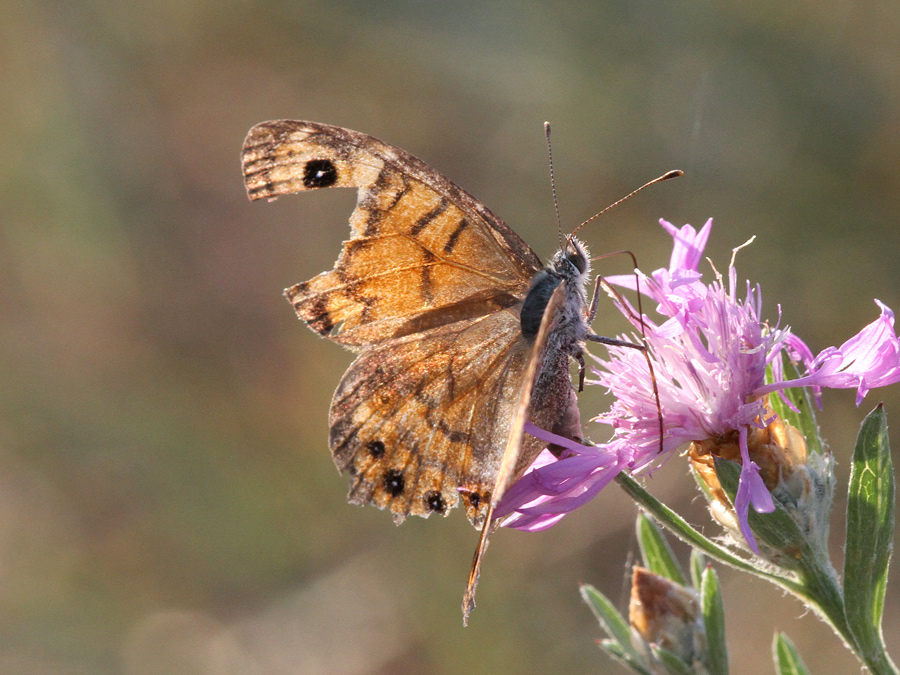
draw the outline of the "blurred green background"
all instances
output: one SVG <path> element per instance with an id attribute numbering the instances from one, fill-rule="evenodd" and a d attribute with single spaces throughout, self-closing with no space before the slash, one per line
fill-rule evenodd
<path id="1" fill-rule="evenodd" d="M 459 604 L 477 534 L 460 514 L 394 527 L 386 513 L 349 506 L 326 444 L 328 399 L 352 356 L 303 327 L 280 290 L 330 267 L 345 236 L 354 194 L 339 190 L 251 205 L 244 194 L 239 167 L 240 144 L 252 123 L 284 117 L 324 121 L 365 131 L 418 155 L 486 203 L 546 258 L 556 245 L 542 121 L 552 121 L 561 215 L 569 228 L 650 178 L 676 167 L 688 175 L 646 191 L 583 231 L 595 253 L 630 247 L 646 270 L 666 265 L 670 240 L 655 223 L 716 221 L 708 253 L 723 270 L 733 247 L 758 236 L 738 257 L 739 275 L 763 283 L 767 317 L 790 325 L 816 350 L 841 342 L 877 316 L 874 296 L 900 309 L 900 6 L 895 2 L 615 2 L 325 2 L 29 1 L 2 3 L 0 77 L 2 225 L 0 247 L 0 672 L 13 674 L 516 673 L 619 672 L 594 645 L 601 632 L 577 594 L 578 582 L 591 582 L 625 607 L 629 562 L 635 554 L 634 506 L 615 488 L 544 534 L 501 531 L 490 548 L 470 628 L 462 629 Z M 859 671 L 837 640 L 796 602 L 766 585 L 725 570 L 722 574 L 734 674 L 767 672 L 772 631 L 786 630 L 816 673 Z M 836 454 L 844 487 L 851 444 L 864 412 L 885 399 L 892 419 L 900 419 L 900 394 L 896 388 L 876 391 L 856 410 L 852 392 L 826 393 L 821 425 Z M 682 459 L 674 458 L 648 482 L 652 492 L 708 524 Z M 890 647 L 900 653 L 900 596 L 896 572 L 885 619 Z M 845 500 L 838 494 L 832 544 L 839 560 Z M 596 327 L 607 334 L 622 329 L 605 302 Z M 592 392 L 583 399 L 585 417 L 604 403 Z M 606 273 L 628 269 L 624 261 L 601 264 Z"/>

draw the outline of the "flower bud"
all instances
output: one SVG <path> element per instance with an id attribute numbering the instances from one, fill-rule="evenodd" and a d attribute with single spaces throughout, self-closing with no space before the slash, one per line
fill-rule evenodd
<path id="1" fill-rule="evenodd" d="M 656 645 L 675 655 L 684 663 L 690 665 L 700 660 L 706 644 L 701 611 L 695 592 L 644 568 L 635 566 L 633 575 L 629 615 L 629 623 L 647 643 Z"/>
<path id="2" fill-rule="evenodd" d="M 829 453 L 808 455 L 805 439 L 798 429 L 776 415 L 765 399 L 765 408 L 762 417 L 770 422 L 764 427 L 750 427 L 746 436 L 750 460 L 759 467 L 759 475 L 772 497 L 791 517 L 808 544 L 824 552 L 827 541 L 832 491 L 831 457 Z M 697 477 L 705 489 L 713 517 L 739 541 L 743 541 L 738 515 L 720 483 L 716 471 L 715 458 L 725 459 L 742 464 L 738 432 L 734 431 L 721 438 L 714 438 L 692 442 L 688 454 Z M 773 551 L 770 546 L 764 546 L 760 553 L 771 561 L 785 564 L 784 556 L 796 557 L 796 550 Z"/>

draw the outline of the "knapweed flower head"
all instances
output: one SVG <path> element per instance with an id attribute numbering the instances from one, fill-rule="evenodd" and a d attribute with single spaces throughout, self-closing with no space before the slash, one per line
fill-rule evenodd
<path id="1" fill-rule="evenodd" d="M 779 471 L 765 464 L 774 456 L 800 456 L 795 432 L 762 433 L 776 421 L 766 396 L 779 396 L 786 388 L 808 386 L 818 392 L 822 387 L 857 388 L 858 404 L 870 389 L 900 381 L 900 346 L 891 309 L 876 300 L 882 312 L 879 318 L 841 346 L 829 348 L 816 355 L 789 328 L 763 321 L 761 288 L 747 284 L 739 294 L 734 255 L 725 280 L 717 272 L 709 284 L 698 269 L 712 227 L 711 219 L 698 231 L 688 224 L 680 228 L 660 221 L 674 241 L 669 267 L 644 275 L 608 278 L 610 283 L 638 290 L 655 302 L 661 323 L 644 316 L 642 322 L 630 302 L 616 295 L 615 304 L 635 327 L 642 330 L 652 365 L 652 374 L 644 351 L 610 346 L 608 359 L 596 357 L 595 379 L 588 382 L 603 386 L 616 397 L 611 407 L 594 420 L 612 428 L 612 439 L 594 447 L 555 437 L 529 424 L 528 432 L 567 448 L 560 460 L 545 452 L 505 496 L 500 505 L 500 514 L 510 514 L 505 525 L 528 530 L 542 530 L 591 499 L 621 471 L 645 472 L 690 443 L 699 457 L 726 442 L 734 451 L 731 458 L 741 462 L 740 480 L 733 506 L 739 531 L 752 549 L 758 550 L 747 520 L 750 505 L 760 513 L 774 510 L 772 493 Z M 801 378 L 789 379 L 782 368 L 784 355 L 806 372 Z M 777 449 L 778 438 L 789 438 L 793 446 Z M 774 376 L 766 383 L 767 369 Z"/>

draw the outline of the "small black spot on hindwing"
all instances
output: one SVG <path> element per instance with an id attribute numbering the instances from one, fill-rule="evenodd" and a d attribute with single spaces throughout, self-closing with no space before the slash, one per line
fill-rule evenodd
<path id="1" fill-rule="evenodd" d="M 378 440 L 373 440 L 368 443 L 366 447 L 371 457 L 375 459 L 380 459 L 384 455 L 385 451 L 385 447 L 384 443 Z"/>
<path id="2" fill-rule="evenodd" d="M 440 492 L 436 490 L 428 491 L 424 496 L 424 502 L 426 507 L 431 511 L 443 514 L 445 512 L 446 506 L 444 499 Z"/>
<path id="3" fill-rule="evenodd" d="M 383 481 L 384 488 L 392 497 L 396 497 L 403 493 L 405 486 L 405 479 L 402 471 L 395 469 L 391 469 L 384 474 Z"/>
<path id="4" fill-rule="evenodd" d="M 338 181 L 338 173 L 333 161 L 326 159 L 315 159 L 307 162 L 304 167 L 303 180 L 303 184 L 308 188 L 324 188 L 332 186 Z"/>

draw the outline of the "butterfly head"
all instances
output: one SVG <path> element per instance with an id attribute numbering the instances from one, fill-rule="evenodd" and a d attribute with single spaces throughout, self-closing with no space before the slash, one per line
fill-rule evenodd
<path id="1" fill-rule="evenodd" d="M 586 245 L 573 236 L 568 236 L 563 247 L 552 257 L 548 267 L 568 281 L 583 285 L 589 276 L 591 271 L 590 257 Z"/>
<path id="2" fill-rule="evenodd" d="M 529 340 L 533 340 L 539 329 L 544 311 L 555 288 L 561 283 L 566 282 L 567 295 L 566 306 L 572 309 L 575 315 L 581 315 L 585 301 L 585 284 L 590 274 L 590 258 L 585 244 L 571 236 L 565 240 L 564 244 L 550 260 L 546 266 L 534 276 L 521 311 L 521 325 L 523 335 Z"/>

